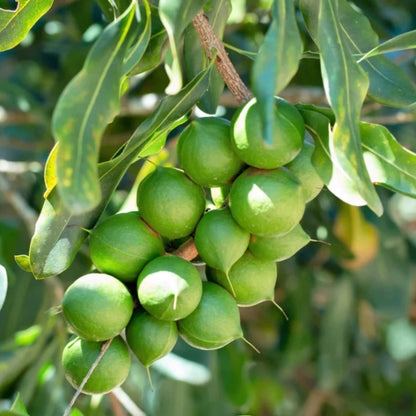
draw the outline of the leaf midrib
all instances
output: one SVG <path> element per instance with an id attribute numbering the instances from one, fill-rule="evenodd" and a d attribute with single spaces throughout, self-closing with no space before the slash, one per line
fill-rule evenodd
<path id="1" fill-rule="evenodd" d="M 363 143 L 362 142 L 362 147 L 382 160 L 387 164 L 396 168 L 396 170 L 403 174 L 405 176 L 416 179 L 416 175 L 413 175 L 407 171 L 406 171 L 399 165 L 394 164 L 391 160 L 385 157 L 374 149 Z"/>
<path id="2" fill-rule="evenodd" d="M 368 59 L 362 62 L 367 64 L 371 69 L 385 80 L 390 82 L 398 87 L 400 87 L 400 86 L 396 81 L 395 83 L 395 79 L 391 79 L 386 76 L 380 70 L 379 72 L 378 68 Z M 340 20 L 340 26 L 346 37 L 350 42 L 351 44 L 355 49 L 357 53 L 362 54 L 364 53 L 358 45 L 353 40 L 344 26 Z"/>
<path id="3" fill-rule="evenodd" d="M 105 71 L 103 71 L 102 76 L 100 76 L 91 100 L 87 108 L 86 114 L 80 127 L 80 131 L 78 136 L 77 145 L 77 149 L 80 150 L 82 149 L 82 144 L 85 140 L 84 138 L 86 127 L 89 121 L 93 107 L 95 106 L 97 97 L 100 91 L 106 77 L 109 71 L 108 70 L 112 65 L 115 57 L 119 51 L 123 43 L 129 28 L 133 16 L 131 16 L 128 23 L 125 27 L 115 49 L 111 55 L 105 66 Z M 72 171 L 78 173 L 81 165 L 82 156 L 75 159 L 75 166 L 77 168 Z M 78 189 L 80 186 L 82 175 L 78 175 Z"/>

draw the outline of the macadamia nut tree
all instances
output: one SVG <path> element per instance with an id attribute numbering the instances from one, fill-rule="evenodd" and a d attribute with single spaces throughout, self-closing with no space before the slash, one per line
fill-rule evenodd
<path id="1" fill-rule="evenodd" d="M 55 141 L 44 166 L 45 192 L 28 254 L 15 256 L 18 265 L 39 280 L 63 276 L 81 252 L 89 265 L 64 285 L 57 308 L 69 334 L 62 350 L 62 372 L 76 391 L 64 414 L 68 416 L 79 394 L 113 394 L 123 403 L 123 384 L 134 366 L 145 370 L 153 390 L 151 371 L 175 372 L 179 351 L 218 351 L 218 373 L 231 404 L 242 411 L 260 415 L 261 405 L 245 391 L 245 363 L 268 343 L 249 328 L 251 312 L 265 304 L 271 306 L 274 319 L 291 319 L 291 310 L 285 310 L 285 297 L 279 295 L 280 279 L 291 280 L 286 264 L 309 245 L 325 247 L 315 264 L 325 262 L 331 255 L 330 242 L 341 259 L 336 267 L 350 272 L 370 265 L 379 251 L 379 235 L 373 222 L 384 215 L 386 193 L 416 197 L 416 154 L 400 143 L 386 126 L 372 121 L 370 112 L 412 114 L 416 100 L 416 88 L 408 74 L 385 54 L 412 50 L 416 42 L 415 31 L 409 31 L 381 43 L 363 10 L 346 0 L 274 0 L 251 12 L 262 29 L 253 52 L 240 49 L 226 33 L 238 19 L 240 2 L 227 0 L 97 0 L 95 7 L 100 13 L 100 30 L 87 29 L 83 36 L 92 41 L 78 70 L 62 89 L 51 114 L 50 128 Z M 339 296 L 323 324 L 323 334 L 333 334 L 333 341 L 321 353 L 317 388 L 331 396 L 345 380 L 346 363 L 337 366 L 351 341 L 347 336 L 355 287 L 350 278 L 339 278 L 333 297 Z M 43 1 L 42 10 L 29 0 L 25 13 L 22 2 L 14 12 L 0 10 L 0 50 L 7 50 L 27 40 L 27 30 L 51 7 L 51 1 Z M 131 116 L 130 133 L 108 151 L 108 137 L 119 137 L 117 129 L 123 116 L 134 113 L 133 100 L 139 97 L 153 107 L 143 116 Z M 314 68 L 322 99 L 318 103 L 309 95 L 289 93 L 309 67 Z M 58 14 L 44 28 L 48 34 L 60 26 Z M 239 75 L 234 59 L 248 60 Z M 266 318 L 257 322 L 257 331 L 270 325 Z M 123 190 L 125 202 L 115 207 L 114 202 Z M 302 333 L 287 342 L 302 344 Z M 137 178 L 134 184 L 125 181 L 132 171 Z M 326 226 L 331 206 L 333 228 Z M 313 319 L 298 313 L 293 319 Z M 163 82 L 150 80 L 162 73 Z"/>

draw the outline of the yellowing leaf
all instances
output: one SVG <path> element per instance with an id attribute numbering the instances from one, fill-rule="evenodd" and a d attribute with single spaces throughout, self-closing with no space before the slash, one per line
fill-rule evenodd
<path id="1" fill-rule="evenodd" d="M 21 42 L 39 18 L 48 11 L 54 0 L 19 0 L 16 10 L 12 11 L 8 10 L 0 9 L 0 51 L 8 50 L 14 47 Z"/>
<path id="2" fill-rule="evenodd" d="M 44 173 L 44 180 L 46 188 L 44 194 L 44 198 L 47 198 L 51 191 L 57 184 L 56 167 L 56 158 L 58 147 L 58 143 L 56 143 L 49 154 L 48 158 L 46 162 Z"/>
<path id="3" fill-rule="evenodd" d="M 378 232 L 375 226 L 366 220 L 358 207 L 342 204 L 334 224 L 334 234 L 349 250 L 354 257 L 351 259 L 343 259 L 341 262 L 342 266 L 348 269 L 358 269 L 364 266 L 374 259 L 377 253 L 379 245 L 379 239 Z"/>

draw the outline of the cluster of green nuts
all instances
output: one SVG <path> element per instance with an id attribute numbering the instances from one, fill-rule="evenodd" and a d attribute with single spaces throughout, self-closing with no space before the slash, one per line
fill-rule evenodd
<path id="1" fill-rule="evenodd" d="M 218 349 L 237 339 L 244 339 L 240 321 L 239 307 L 250 306 L 265 301 L 273 301 L 277 275 L 277 263 L 292 256 L 311 240 L 299 224 L 307 203 L 319 193 L 323 185 L 311 162 L 314 146 L 305 139 L 304 121 L 295 106 L 282 99 L 276 97 L 272 142 L 263 141 L 259 111 L 255 98 L 238 110 L 231 121 L 217 117 L 196 118 L 183 131 L 178 140 L 177 151 L 180 168 L 158 167 L 141 181 L 137 195 L 137 211 L 114 215 L 100 222 L 90 233 L 89 245 L 91 259 L 97 271 L 78 278 L 65 292 L 62 308 L 66 321 L 77 336 L 68 343 L 63 352 L 63 366 L 69 382 L 78 388 L 99 354 L 105 341 L 111 339 L 111 344 L 81 390 L 90 394 L 107 392 L 121 384 L 127 376 L 130 368 L 130 350 L 146 368 L 172 350 L 179 336 L 191 346 L 202 349 Z M 198 261 L 206 264 L 204 271 L 171 248 L 188 239 L 193 239 Z"/>

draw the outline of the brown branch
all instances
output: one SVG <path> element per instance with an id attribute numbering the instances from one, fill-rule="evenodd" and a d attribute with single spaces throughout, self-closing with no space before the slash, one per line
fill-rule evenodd
<path id="1" fill-rule="evenodd" d="M 124 410 L 122 406 L 115 395 L 113 394 L 115 393 L 110 392 L 109 395 L 110 405 L 114 416 L 127 416 L 127 414 Z"/>
<path id="2" fill-rule="evenodd" d="M 243 104 L 252 98 L 252 94 L 240 77 L 230 60 L 222 42 L 216 35 L 205 14 L 202 11 L 193 18 L 193 24 L 199 36 L 203 46 L 209 59 L 212 59 L 213 55 L 212 51 L 216 49 L 216 66 L 228 87 L 230 91 L 236 99 L 240 105 Z M 191 238 L 178 248 L 174 253 L 176 255 L 190 261 L 198 256 L 198 252 L 195 246 L 193 238 Z"/>
<path id="3" fill-rule="evenodd" d="M 179 257 L 181 257 L 189 261 L 190 261 L 197 257 L 198 256 L 198 252 L 194 243 L 194 240 L 191 238 L 188 240 L 179 247 L 173 254 L 174 254 Z"/>
<path id="4" fill-rule="evenodd" d="M 217 51 L 216 60 L 216 66 L 232 94 L 233 94 L 241 105 L 252 98 L 252 94 L 240 77 L 230 60 L 222 42 L 216 35 L 205 14 L 201 11 L 193 18 L 193 25 L 199 36 L 203 46 L 209 59 L 212 59 L 213 55 L 213 49 Z"/>

